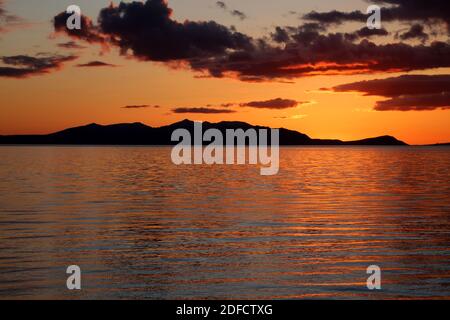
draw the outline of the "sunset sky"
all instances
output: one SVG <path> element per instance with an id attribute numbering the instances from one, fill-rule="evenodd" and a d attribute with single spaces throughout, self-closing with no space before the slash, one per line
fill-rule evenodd
<path id="1" fill-rule="evenodd" d="M 450 5 L 448 1 L 386 0 L 307 1 L 291 0 L 266 1 L 258 0 L 226 0 L 219 2 L 212 0 L 153 0 L 110 5 L 110 1 L 102 0 L 61 1 L 57 0 L 0 0 L 0 135 L 48 133 L 93 122 L 101 124 L 140 122 L 153 126 L 159 126 L 185 119 L 212 121 L 235 120 L 274 127 L 284 127 L 302 132 L 314 138 L 330 138 L 352 140 L 389 134 L 410 144 L 450 142 Z M 65 9 L 75 3 L 81 8 L 84 17 L 82 30 L 76 33 L 64 30 Z M 365 27 L 366 8 L 371 4 L 382 6 L 382 30 L 371 31 Z M 102 8 L 102 20 L 97 21 Z"/>

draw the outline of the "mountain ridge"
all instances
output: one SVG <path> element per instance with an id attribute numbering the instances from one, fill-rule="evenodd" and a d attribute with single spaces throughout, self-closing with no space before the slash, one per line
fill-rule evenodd
<path id="1" fill-rule="evenodd" d="M 187 119 L 160 127 L 152 127 L 139 122 L 129 123 L 122 123 L 107 125 L 101 125 L 96 123 L 92 123 L 82 126 L 69 128 L 53 133 L 41 135 L 18 135 L 0 136 L 0 144 L 24 144 L 77 145 L 174 145 L 178 142 L 172 142 L 171 139 L 172 132 L 176 129 L 187 129 L 193 135 L 194 121 Z M 367 145 L 371 146 L 378 145 L 390 145 L 394 146 L 407 145 L 406 143 L 388 135 L 383 136 L 352 141 L 343 141 L 336 139 L 314 139 L 303 133 L 296 131 L 283 128 L 280 128 L 280 145 L 288 146 L 303 145 Z M 269 127 L 252 125 L 245 122 L 233 121 L 223 121 L 218 123 L 202 122 L 203 132 L 209 129 L 214 128 L 220 130 L 223 134 L 228 129 L 241 129 L 245 130 L 252 129 L 270 129 Z"/>

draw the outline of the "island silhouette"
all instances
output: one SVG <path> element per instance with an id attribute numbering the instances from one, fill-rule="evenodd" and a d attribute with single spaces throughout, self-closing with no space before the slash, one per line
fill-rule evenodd
<path id="1" fill-rule="evenodd" d="M 193 136 L 194 128 L 194 121 L 188 119 L 165 126 L 159 127 L 153 127 L 140 123 L 129 123 L 106 125 L 101 125 L 93 123 L 88 125 L 70 128 L 54 133 L 43 135 L 16 135 L 0 136 L 0 144 L 21 144 L 40 145 L 44 144 L 53 145 L 174 145 L 178 143 L 171 141 L 171 137 L 174 130 L 179 129 L 187 129 Z M 280 145 L 285 146 L 310 145 L 335 146 L 355 145 L 376 146 L 404 146 L 408 144 L 389 135 L 352 141 L 343 141 L 335 139 L 314 139 L 305 134 L 296 131 L 280 128 Z M 226 129 L 242 129 L 245 131 L 249 129 L 271 129 L 268 127 L 260 126 L 256 126 L 243 122 L 232 121 L 228 122 L 225 121 L 217 123 L 203 122 L 203 130 L 214 129 L 220 130 L 225 135 Z"/>

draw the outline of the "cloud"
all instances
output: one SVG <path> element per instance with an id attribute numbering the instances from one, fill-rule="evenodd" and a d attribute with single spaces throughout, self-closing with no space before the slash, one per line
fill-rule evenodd
<path id="1" fill-rule="evenodd" d="M 337 86 L 331 89 L 336 92 L 361 92 L 368 96 L 379 96 L 389 98 L 388 100 L 378 101 L 375 107 L 376 111 L 388 111 L 395 110 L 400 111 L 425 110 L 446 109 L 450 108 L 450 75 L 404 75 L 404 76 L 357 82 Z"/>
<path id="2" fill-rule="evenodd" d="M 400 39 L 405 40 L 414 39 L 418 39 L 424 42 L 430 37 L 424 31 L 424 27 L 419 24 L 415 24 L 410 27 L 409 31 L 408 31 L 400 35 Z"/>
<path id="3" fill-rule="evenodd" d="M 1 0 L 0 1 L 0 22 L 1 24 L 12 23 L 19 21 L 21 21 L 21 18 L 13 14 L 10 14 L 5 8 L 5 1 Z"/>
<path id="4" fill-rule="evenodd" d="M 450 90 L 449 92 L 445 92 L 433 94 L 419 95 L 411 95 L 394 97 L 388 100 L 384 101 L 378 101 L 375 107 L 375 110 L 380 111 L 428 111 L 438 109 L 450 109 Z"/>
<path id="5" fill-rule="evenodd" d="M 274 99 L 259 101 L 255 101 L 240 103 L 233 103 L 209 104 L 206 105 L 207 108 L 216 107 L 228 108 L 235 107 L 248 107 L 262 109 L 285 109 L 294 108 L 300 105 L 305 105 L 314 104 L 314 101 L 299 101 L 288 99 L 278 98 Z"/>
<path id="6" fill-rule="evenodd" d="M 227 9 L 227 5 L 222 1 L 217 1 L 216 4 L 219 8 L 226 10 Z"/>
<path id="7" fill-rule="evenodd" d="M 225 2 L 221 1 L 217 1 L 216 4 L 219 8 L 223 10 L 240 19 L 241 20 L 245 20 L 247 17 L 247 15 L 243 12 L 239 10 L 233 9 L 228 9 L 228 7 Z"/>
<path id="8" fill-rule="evenodd" d="M 299 114 L 300 115 L 286 116 L 282 116 L 274 117 L 275 119 L 290 120 L 299 120 L 303 119 L 307 117 L 307 115 Z"/>
<path id="9" fill-rule="evenodd" d="M 277 26 L 275 29 L 275 32 L 271 33 L 271 36 L 272 40 L 278 43 L 285 43 L 289 41 L 290 40 L 290 36 L 289 32 L 285 29 L 281 27 Z"/>
<path id="10" fill-rule="evenodd" d="M 93 61 L 86 63 L 82 64 L 78 64 L 77 67 L 116 67 L 116 65 L 111 64 L 100 61 Z"/>
<path id="11" fill-rule="evenodd" d="M 368 38 L 376 36 L 385 36 L 389 35 L 389 32 L 385 29 L 384 28 L 378 29 L 370 29 L 366 27 L 364 27 L 351 34 L 346 34 L 347 38 L 348 36 L 350 40 L 356 40 L 362 38 Z"/>
<path id="12" fill-rule="evenodd" d="M 229 13 L 231 13 L 231 15 L 235 16 L 242 20 L 245 20 L 247 17 L 247 15 L 241 11 L 237 10 L 233 10 Z"/>
<path id="13" fill-rule="evenodd" d="M 245 81 L 264 81 L 280 79 L 292 79 L 300 77 L 319 75 L 360 74 L 370 74 L 376 72 L 395 72 L 419 70 L 450 66 L 450 44 L 443 42 L 435 42 L 428 46 L 421 45 L 413 46 L 401 43 L 386 44 L 378 45 L 366 39 L 357 44 L 347 39 L 345 35 L 340 33 L 324 35 L 312 31 L 305 32 L 301 31 L 290 37 L 284 48 L 274 47 L 265 45 L 252 51 L 242 52 L 233 52 L 226 56 L 207 61 L 199 61 L 192 65 L 194 69 L 206 69 L 213 75 L 218 77 L 233 76 Z"/>
<path id="14" fill-rule="evenodd" d="M 71 15 L 64 11 L 53 18 L 53 25 L 55 32 L 59 32 L 64 33 L 68 35 L 73 38 L 78 39 L 85 41 L 89 43 L 99 43 L 107 45 L 109 41 L 113 41 L 108 36 L 104 35 L 98 27 L 99 26 L 95 26 L 90 18 L 83 15 L 81 17 L 81 28 L 71 30 L 67 28 L 67 20 Z"/>
<path id="15" fill-rule="evenodd" d="M 224 107 L 229 107 L 234 106 L 237 104 L 233 103 L 223 103 L 219 106 Z"/>
<path id="16" fill-rule="evenodd" d="M 59 43 L 57 45 L 58 47 L 66 49 L 83 49 L 87 47 L 80 45 L 73 41 L 67 41 L 69 42 Z"/>
<path id="17" fill-rule="evenodd" d="M 281 43 L 288 44 L 294 42 L 304 43 L 308 43 L 316 37 L 322 32 L 326 32 L 326 28 L 322 25 L 317 23 L 306 23 L 296 27 L 290 27 L 292 26 L 285 27 L 275 26 L 275 32 L 270 34 L 272 40 L 277 43 Z"/>
<path id="18" fill-rule="evenodd" d="M 173 113 L 180 114 L 222 114 L 235 113 L 236 111 L 228 109 L 216 109 L 205 107 L 201 107 L 199 108 L 176 108 L 172 110 Z"/>
<path id="19" fill-rule="evenodd" d="M 69 56 L 64 56 L 60 55 L 41 57 L 35 57 L 24 55 L 17 55 L 15 56 L 4 56 L 0 58 L 3 63 L 10 66 L 6 67 L 0 67 L 0 77 L 19 78 L 25 78 L 31 76 L 47 74 L 58 69 L 62 68 L 63 64 L 74 60 L 79 57 L 71 55 Z"/>
<path id="20" fill-rule="evenodd" d="M 346 21 L 356 21 L 363 22 L 367 20 L 368 16 L 360 11 L 342 12 L 335 10 L 332 11 L 326 12 L 321 13 L 314 11 L 308 13 L 303 16 L 303 19 L 307 20 L 316 21 L 320 23 L 329 24 L 340 24 Z"/>
<path id="21" fill-rule="evenodd" d="M 447 33 L 450 34 L 450 6 L 450 2 L 446 0 L 432 0 L 428 1 L 416 0 L 372 0 L 371 4 L 377 4 L 381 6 L 381 15 L 383 22 L 402 21 L 400 22 L 431 24 L 442 23 L 447 26 Z M 365 23 L 368 17 L 368 15 L 360 11 L 344 12 L 334 10 L 327 12 L 319 12 L 313 11 L 304 15 L 303 19 L 317 22 L 329 25 L 332 24 L 341 24 L 347 22 L 358 22 Z"/>
<path id="22" fill-rule="evenodd" d="M 23 26 L 27 25 L 26 24 L 24 20 L 18 16 L 10 13 L 5 9 L 5 1 L 1 0 L 0 1 L 0 33 L 4 33 L 10 31 L 15 28 Z"/>
<path id="23" fill-rule="evenodd" d="M 141 61 L 152 61 L 163 62 L 170 66 L 185 66 L 196 72 L 201 76 L 236 78 L 243 81 L 259 82 L 264 81 L 288 81 L 301 77 L 320 75 L 365 74 L 399 72 L 437 68 L 450 67 L 450 42 L 436 41 L 428 45 L 413 45 L 397 42 L 378 45 L 367 38 L 376 35 L 385 35 L 386 30 L 370 32 L 364 29 L 358 30 L 353 35 L 344 33 L 327 33 L 323 22 L 306 23 L 297 27 L 277 27 L 270 37 L 254 38 L 212 21 L 193 21 L 177 22 L 172 17 L 172 11 L 164 0 L 148 0 L 144 2 L 122 2 L 117 6 L 112 5 L 101 10 L 98 19 L 98 25 L 94 25 L 89 18 L 84 17 L 82 21 L 83 27 L 81 31 L 71 31 L 66 28 L 65 12 L 60 14 L 54 18 L 55 31 L 63 32 L 74 38 L 120 48 L 122 54 L 133 57 Z M 343 16 L 347 19 L 362 18 L 357 13 L 339 14 L 332 12 L 324 21 L 338 21 Z M 362 39 L 356 44 L 356 39 Z"/>
<path id="24" fill-rule="evenodd" d="M 124 54 L 130 51 L 137 58 L 142 60 L 166 62 L 178 60 L 186 60 L 207 59 L 214 56 L 226 54 L 227 50 L 236 50 L 248 48 L 251 44 L 250 38 L 240 33 L 231 30 L 213 21 L 201 22 L 186 21 L 182 24 L 171 18 L 172 11 L 164 0 L 149 0 L 145 2 L 120 3 L 117 7 L 112 5 L 101 10 L 99 16 L 99 26 L 94 26 L 90 19 L 83 16 L 81 30 L 68 30 L 66 26 L 67 14 L 61 13 L 54 18 L 55 30 L 86 41 L 118 46 Z"/>
<path id="25" fill-rule="evenodd" d="M 446 24 L 450 34 L 450 15 L 448 14 L 450 11 L 450 2 L 445 0 L 429 0 L 425 1 L 421 0 L 374 0 L 371 2 L 383 5 L 391 5 L 390 7 L 382 8 L 382 19 L 385 21 L 412 21 L 430 23 L 428 22 L 439 21 Z"/>
<path id="26" fill-rule="evenodd" d="M 438 21 L 446 24 L 450 33 L 450 28 L 450 2 L 446 0 L 430 0 L 426 1 L 420 0 L 372 0 L 371 4 L 378 4 L 382 6 L 381 11 L 382 20 L 386 22 L 396 21 L 417 22 L 425 22 Z M 304 15 L 303 19 L 329 24 L 339 24 L 352 21 L 365 22 L 369 16 L 360 11 L 344 12 L 333 10 L 335 11 L 323 12 L 319 13 L 314 11 Z"/>
<path id="27" fill-rule="evenodd" d="M 267 100 L 263 101 L 254 101 L 240 104 L 240 106 L 245 107 L 261 108 L 268 109 L 285 109 L 297 107 L 299 103 L 298 101 L 287 99 L 276 98 L 276 99 Z"/>
<path id="28" fill-rule="evenodd" d="M 394 77 L 384 79 L 370 80 L 345 84 L 333 87 L 332 89 L 337 92 L 348 92 L 353 91 L 362 92 L 369 96 L 385 96 L 390 97 L 403 95 L 418 94 L 439 93 L 445 91 L 450 91 L 450 75 L 402 75 L 404 76 Z"/>
<path id="29" fill-rule="evenodd" d="M 157 109 L 161 107 L 159 105 L 155 105 L 151 106 L 152 105 L 128 105 L 121 108 L 126 109 L 136 109 L 151 108 L 155 108 Z"/>

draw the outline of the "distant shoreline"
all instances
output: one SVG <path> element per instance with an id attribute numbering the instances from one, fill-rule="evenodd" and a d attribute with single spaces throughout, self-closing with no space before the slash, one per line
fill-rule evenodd
<path id="1" fill-rule="evenodd" d="M 18 135 L 0 136 L 0 145 L 79 145 L 86 146 L 90 145 L 123 146 L 129 145 L 144 146 L 172 146 L 176 144 L 171 138 L 174 131 L 178 129 L 183 129 L 193 132 L 194 128 L 194 122 L 188 119 L 169 125 L 156 128 L 140 123 L 132 123 L 105 125 L 93 124 L 66 129 L 55 133 L 44 135 Z M 353 141 L 343 141 L 336 139 L 314 139 L 302 133 L 284 128 L 279 128 L 280 137 L 279 146 L 347 146 L 351 145 L 370 146 L 402 146 L 409 145 L 391 136 L 383 136 Z M 252 130 L 269 129 L 271 128 L 260 126 L 256 126 L 243 122 L 221 122 L 217 123 L 203 122 L 202 125 L 205 131 L 209 129 L 217 129 L 223 133 L 227 130 Z"/>

